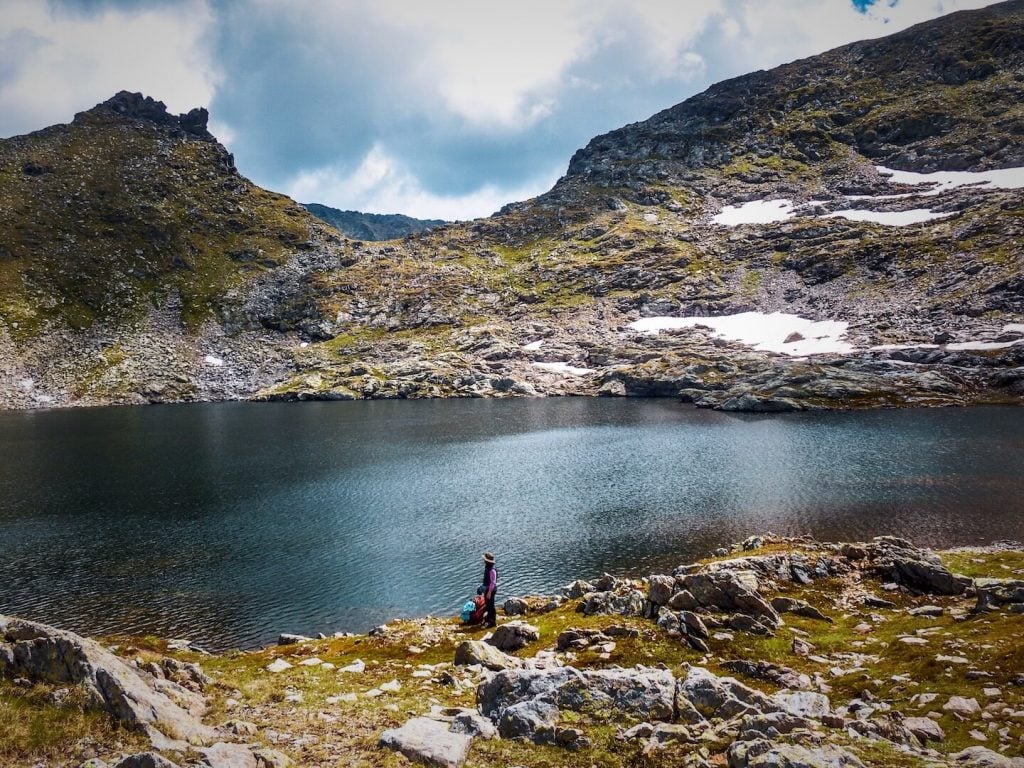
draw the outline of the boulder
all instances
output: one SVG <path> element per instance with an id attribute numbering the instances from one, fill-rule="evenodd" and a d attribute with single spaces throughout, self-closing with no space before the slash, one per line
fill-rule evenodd
<path id="1" fill-rule="evenodd" d="M 283 633 L 278 636 L 277 644 L 283 646 L 301 643 L 311 641 L 313 638 L 297 634 Z"/>
<path id="2" fill-rule="evenodd" d="M 727 755 L 729 768 L 864 768 L 864 764 L 852 753 L 838 746 L 827 745 L 818 747 L 792 744 L 779 744 L 763 739 L 752 741 L 735 741 L 729 749 Z"/>
<path id="3" fill-rule="evenodd" d="M 519 668 L 522 664 L 521 660 L 506 654 L 486 642 L 467 640 L 458 646 L 455 653 L 454 662 L 455 666 L 466 666 L 478 664 L 490 670 L 495 671 Z"/>
<path id="4" fill-rule="evenodd" d="M 679 613 L 679 617 L 680 626 L 685 629 L 686 634 L 702 639 L 707 639 L 710 635 L 707 627 L 703 620 L 696 614 L 690 611 L 683 610 Z"/>
<path id="5" fill-rule="evenodd" d="M 888 581 L 894 581 L 920 593 L 931 594 L 956 595 L 963 594 L 972 583 L 967 577 L 951 573 L 934 553 L 914 547 L 909 541 L 893 537 L 877 537 L 868 546 L 868 555 L 874 562 L 876 572 Z"/>
<path id="6" fill-rule="evenodd" d="M 764 694 L 730 677 L 719 677 L 704 668 L 694 666 L 689 669 L 687 676 L 676 683 L 676 711 L 689 715 L 683 719 L 691 720 L 693 710 L 702 718 L 711 718 L 715 717 L 728 720 L 739 716 L 763 714 L 782 710 L 781 706 Z"/>
<path id="7" fill-rule="evenodd" d="M 0 648 L 7 648 L 6 653 L 0 655 L 0 675 L 50 683 L 68 683 L 81 686 L 91 707 L 105 710 L 130 727 L 147 732 L 153 731 L 194 744 L 207 744 L 215 738 L 215 731 L 198 720 L 203 708 L 202 698 L 168 680 L 159 681 L 140 672 L 119 659 L 96 642 L 72 633 L 41 624 L 0 615 Z"/>
<path id="8" fill-rule="evenodd" d="M 527 602 L 521 598 L 513 597 L 506 600 L 503 606 L 504 613 L 509 616 L 517 616 L 526 614 L 529 608 Z"/>
<path id="9" fill-rule="evenodd" d="M 564 651 L 572 649 L 581 649 L 596 644 L 610 641 L 610 636 L 599 630 L 593 629 L 588 629 L 570 628 L 560 633 L 556 642 L 556 646 L 559 651 Z"/>
<path id="10" fill-rule="evenodd" d="M 550 702 L 539 698 L 519 702 L 500 711 L 497 729 L 502 738 L 528 740 L 537 743 L 552 743 L 554 739 L 554 731 L 560 715 L 558 708 Z"/>
<path id="11" fill-rule="evenodd" d="M 772 628 L 780 627 L 782 622 L 777 612 L 756 590 L 756 576 L 750 570 L 743 569 L 739 571 L 721 571 L 694 573 L 681 578 L 683 588 L 691 593 L 698 604 L 703 607 L 726 612 L 737 611 L 757 617 L 764 624 Z"/>
<path id="12" fill-rule="evenodd" d="M 586 615 L 608 615 L 641 616 L 645 614 L 645 603 L 644 594 L 630 587 L 620 591 L 602 591 L 585 594 L 582 612 Z"/>
<path id="13" fill-rule="evenodd" d="M 578 670 L 572 667 L 556 667 L 548 669 L 510 670 L 500 672 L 482 683 L 477 689 L 477 704 L 484 715 L 500 721 L 505 711 L 525 702 L 538 701 L 554 706 L 557 710 L 569 710 L 590 715 L 596 719 L 614 718 L 619 723 L 624 716 L 642 720 L 669 720 L 673 717 L 676 681 L 668 670 L 639 668 L 626 670 L 622 669 Z"/>
<path id="14" fill-rule="evenodd" d="M 248 747 L 242 744 L 220 742 L 208 747 L 197 750 L 201 757 L 200 765 L 210 768 L 258 768 L 256 757 Z"/>
<path id="15" fill-rule="evenodd" d="M 476 710 L 464 709 L 452 718 L 450 730 L 454 733 L 463 733 L 471 737 L 479 737 L 486 740 L 492 739 L 497 735 L 497 731 L 492 721 L 480 715 Z"/>
<path id="16" fill-rule="evenodd" d="M 178 765 L 159 754 L 154 752 L 146 752 L 128 756 L 115 764 L 114 768 L 179 768 Z"/>
<path id="17" fill-rule="evenodd" d="M 973 697 L 969 698 L 957 696 L 953 696 L 943 705 L 942 709 L 955 714 L 967 716 L 979 713 L 981 709 L 977 700 Z"/>
<path id="18" fill-rule="evenodd" d="M 653 604 L 659 606 L 663 606 L 667 604 L 672 596 L 675 584 L 675 578 L 671 576 L 659 575 L 653 575 L 649 577 L 649 582 L 647 599 Z"/>
<path id="19" fill-rule="evenodd" d="M 810 729 L 815 725 L 813 721 L 784 712 L 775 712 L 762 715 L 748 715 L 743 718 L 740 725 L 740 740 L 748 741 L 790 733 L 798 729 Z"/>
<path id="20" fill-rule="evenodd" d="M 1020 768 L 1021 764 L 1019 760 L 1014 760 L 981 746 L 973 746 L 949 756 L 953 766 L 968 768 Z"/>
<path id="21" fill-rule="evenodd" d="M 577 580 L 563 588 L 563 592 L 566 597 L 572 599 L 578 599 L 584 597 L 584 595 L 597 591 L 594 584 L 581 580 Z"/>
<path id="22" fill-rule="evenodd" d="M 771 600 L 771 606 L 779 613 L 790 613 L 812 619 L 832 623 L 832 619 L 819 611 L 817 608 L 804 601 L 788 597 L 779 596 Z"/>
<path id="23" fill-rule="evenodd" d="M 277 750 L 268 748 L 254 750 L 258 768 L 290 768 L 294 762 L 288 756 Z"/>
<path id="24" fill-rule="evenodd" d="M 379 740 L 379 746 L 399 752 L 413 762 L 440 768 L 459 768 L 466 760 L 472 738 L 464 733 L 453 733 L 447 723 L 423 717 L 418 717 L 409 720 L 401 727 L 384 731 Z"/>
<path id="25" fill-rule="evenodd" d="M 826 695 L 808 691 L 783 691 L 775 694 L 772 698 L 785 712 L 797 717 L 820 719 L 828 716 L 831 712 L 830 700 Z"/>
<path id="26" fill-rule="evenodd" d="M 996 609 L 1005 605 L 1012 605 L 1024 603 L 1024 580 L 1014 579 L 978 579 L 976 583 L 977 595 L 977 602 L 974 610 L 978 612 Z"/>
<path id="27" fill-rule="evenodd" d="M 764 680 L 792 689 L 803 690 L 810 690 L 812 686 L 811 678 L 807 674 L 802 674 L 791 668 L 765 661 L 754 662 L 747 660 L 739 659 L 722 662 L 721 667 L 727 671 L 740 674 L 757 679 Z"/>
<path id="28" fill-rule="evenodd" d="M 945 741 L 945 733 L 939 724 L 933 719 L 926 717 L 909 717 L 903 719 L 902 724 L 906 729 L 923 743 L 930 741 L 939 742 Z"/>
<path id="29" fill-rule="evenodd" d="M 667 607 L 674 611 L 686 610 L 691 611 L 695 610 L 701 607 L 692 593 L 684 589 L 672 595 L 667 604 Z"/>
<path id="30" fill-rule="evenodd" d="M 484 641 L 504 652 L 514 652 L 540 639 L 540 633 L 537 627 L 521 621 L 514 621 L 498 626 L 492 636 Z"/>

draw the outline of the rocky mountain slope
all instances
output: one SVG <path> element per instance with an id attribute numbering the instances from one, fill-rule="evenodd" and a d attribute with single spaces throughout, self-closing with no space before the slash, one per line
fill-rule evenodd
<path id="1" fill-rule="evenodd" d="M 596 138 L 572 158 L 567 173 L 550 192 L 486 218 L 381 244 L 344 240 L 289 201 L 254 187 L 236 173 L 227 152 L 207 135 L 199 113 L 174 119 L 139 96 L 121 95 L 63 126 L 0 142 L 0 401 L 5 407 L 230 398 L 323 398 L 489 396 L 524 394 L 659 395 L 736 411 L 1022 401 L 1024 379 L 1024 1 L 1010 1 L 725 82 L 645 121 Z"/>
<path id="2" fill-rule="evenodd" d="M 1024 599 L 1024 553 L 1007 545 L 935 554 L 894 537 L 838 544 L 755 536 L 704 560 L 640 579 L 610 576 L 572 583 L 555 595 L 509 598 L 494 632 L 446 618 L 397 621 L 360 635 L 281 636 L 277 647 L 211 655 L 183 640 L 127 637 L 98 642 L 34 622 L 0 616 L 0 762 L 12 768 L 229 768 L 428 765 L 435 766 L 611 766 L 771 768 L 928 768 L 1018 768 L 1024 764 L 1024 657 L 1019 635 Z"/>
<path id="3" fill-rule="evenodd" d="M 315 216 L 334 227 L 347 237 L 358 240 L 377 241 L 398 239 L 410 234 L 437 228 L 445 224 L 445 221 L 436 219 L 418 219 L 400 214 L 374 214 L 348 210 L 341 210 L 324 205 L 313 203 L 307 203 L 302 206 Z"/>

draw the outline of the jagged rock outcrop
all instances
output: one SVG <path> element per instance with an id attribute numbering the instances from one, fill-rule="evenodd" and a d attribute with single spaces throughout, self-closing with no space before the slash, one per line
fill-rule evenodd
<path id="1" fill-rule="evenodd" d="M 216 733 L 199 719 L 205 706 L 202 698 L 167 680 L 149 680 L 94 641 L 69 632 L 34 622 L 0 615 L 0 676 L 50 683 L 64 683 L 81 686 L 90 705 L 106 711 L 130 727 L 184 741 L 195 744 L 209 743 Z"/>

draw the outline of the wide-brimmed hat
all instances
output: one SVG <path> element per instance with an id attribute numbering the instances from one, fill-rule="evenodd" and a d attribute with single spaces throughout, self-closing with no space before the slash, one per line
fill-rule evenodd
<path id="1" fill-rule="evenodd" d="M 485 552 L 483 556 L 483 560 L 485 563 L 494 564 L 495 562 L 495 556 L 489 552 Z"/>

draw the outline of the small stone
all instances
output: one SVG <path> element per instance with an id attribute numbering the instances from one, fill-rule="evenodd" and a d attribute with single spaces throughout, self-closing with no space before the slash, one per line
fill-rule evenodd
<path id="1" fill-rule="evenodd" d="M 991 698 L 996 698 L 1001 697 L 1002 693 L 1001 689 L 993 687 L 987 687 L 983 689 L 983 693 L 986 697 Z"/>
<path id="2" fill-rule="evenodd" d="M 378 688 L 374 688 L 364 692 L 363 696 L 367 698 L 376 698 L 384 694 L 384 692 Z"/>
<path id="3" fill-rule="evenodd" d="M 957 714 L 968 715 L 979 713 L 981 709 L 979 704 L 975 698 L 969 698 L 956 696 L 952 696 L 943 706 L 943 710 Z"/>
<path id="4" fill-rule="evenodd" d="M 323 664 L 322 660 L 313 656 L 312 658 L 308 658 L 298 662 L 298 665 L 308 667 L 319 666 Z"/>
<path id="5" fill-rule="evenodd" d="M 393 679 L 380 685 L 379 687 L 382 691 L 389 692 L 397 692 L 402 688 L 400 683 L 397 679 Z"/>
<path id="6" fill-rule="evenodd" d="M 365 671 L 365 663 L 360 659 L 356 659 L 355 661 L 338 669 L 339 673 L 349 673 L 358 674 Z"/>
<path id="7" fill-rule="evenodd" d="M 926 717 L 911 717 L 903 719 L 903 724 L 912 734 L 920 739 L 922 743 L 930 741 L 939 742 L 945 741 L 945 733 L 938 723 Z"/>
<path id="8" fill-rule="evenodd" d="M 929 605 L 908 609 L 908 613 L 913 616 L 936 617 L 940 617 L 944 614 L 944 610 L 941 606 Z"/>
<path id="9" fill-rule="evenodd" d="M 288 645 L 301 643 L 313 640 L 312 638 L 302 635 L 283 633 L 278 637 L 278 645 Z"/>
<path id="10" fill-rule="evenodd" d="M 292 668 L 294 666 L 282 658 L 278 658 L 266 666 L 266 670 L 272 673 L 280 673 Z"/>
<path id="11" fill-rule="evenodd" d="M 924 638 L 909 636 L 905 636 L 898 638 L 898 642 L 906 645 L 917 646 L 923 646 L 928 644 L 928 640 Z"/>
<path id="12" fill-rule="evenodd" d="M 938 663 L 952 664 L 959 665 L 965 665 L 970 663 L 969 660 L 961 656 L 957 656 L 937 655 L 934 660 Z"/>

